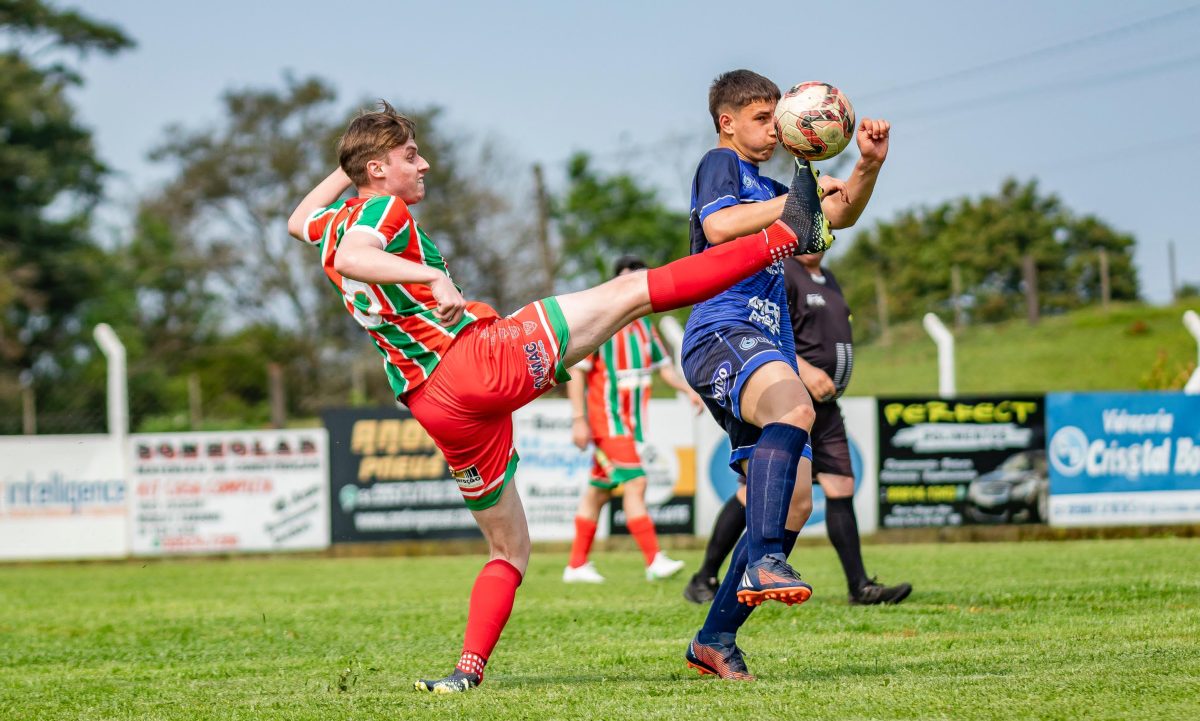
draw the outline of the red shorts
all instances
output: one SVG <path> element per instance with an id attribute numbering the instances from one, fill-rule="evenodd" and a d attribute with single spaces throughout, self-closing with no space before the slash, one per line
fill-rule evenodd
<path id="1" fill-rule="evenodd" d="M 595 445 L 594 460 L 590 481 L 591 485 L 601 488 L 611 490 L 625 483 L 646 476 L 635 441 L 632 436 L 616 436 L 614 437 L 597 437 L 593 439 Z"/>
<path id="2" fill-rule="evenodd" d="M 483 318 L 466 327 L 452 343 L 430 377 L 403 398 L 415 418 L 425 428 L 443 454 L 470 510 L 486 509 L 495 504 L 515 472 L 518 458 L 513 445 L 512 413 L 570 377 L 561 360 L 569 339 L 566 321 L 555 298 L 547 298 L 525 306 L 507 318 Z"/>

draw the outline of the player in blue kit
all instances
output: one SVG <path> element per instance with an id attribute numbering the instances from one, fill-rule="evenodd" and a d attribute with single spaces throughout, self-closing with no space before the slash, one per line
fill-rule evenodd
<path id="1" fill-rule="evenodd" d="M 688 666 L 726 679 L 751 680 L 735 636 L 755 606 L 769 599 L 791 604 L 807 601 L 812 591 L 786 560 L 811 510 L 811 452 L 806 452 L 815 413 L 811 398 L 799 378 L 788 312 L 782 262 L 778 262 L 695 307 L 686 326 L 681 357 L 686 377 L 731 439 L 730 465 L 747 480 L 746 532 L 735 548 L 728 571 L 715 596 L 704 625 L 686 649 Z M 693 181 L 691 204 L 691 250 L 694 254 L 767 227 L 780 218 L 789 188 L 760 174 L 758 164 L 770 159 L 778 141 L 772 115 L 781 93 L 773 81 L 747 70 L 734 70 L 717 77 L 709 91 L 709 108 L 718 136 L 717 146 L 702 158 Z M 886 121 L 863 119 L 856 134 L 861 157 L 848 181 L 820 178 L 822 223 L 828 223 L 823 238 L 807 252 L 821 252 L 832 238 L 827 229 L 849 227 L 858 219 L 869 200 L 888 147 L 890 127 Z M 798 161 L 797 179 L 812 171 L 804 161 Z"/>

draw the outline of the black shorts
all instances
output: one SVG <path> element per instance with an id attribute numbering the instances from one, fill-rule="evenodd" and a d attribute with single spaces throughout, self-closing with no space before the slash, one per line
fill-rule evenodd
<path id="1" fill-rule="evenodd" d="M 816 414 L 811 434 L 811 443 L 813 455 L 813 472 L 853 477 L 853 472 L 847 435 L 841 410 L 836 401 L 827 403 L 813 403 Z"/>

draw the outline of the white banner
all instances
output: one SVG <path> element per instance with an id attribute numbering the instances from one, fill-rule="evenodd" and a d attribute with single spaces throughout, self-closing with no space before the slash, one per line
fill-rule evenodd
<path id="1" fill-rule="evenodd" d="M 128 554 L 128 528 L 126 508 L 126 486 L 122 467 L 123 449 L 120 443 L 107 436 L 29 436 L 0 438 L 0 458 L 4 459 L 0 473 L 0 559 L 57 559 L 122 557 Z"/>
<path id="2" fill-rule="evenodd" d="M 860 535 L 873 534 L 878 527 L 878 425 L 876 403 L 874 397 L 847 397 L 839 401 L 845 421 L 855 482 L 854 504 Z M 697 535 L 710 536 L 713 521 L 726 499 L 735 492 L 738 485 L 738 476 L 727 466 L 730 448 L 727 436 L 707 413 L 696 421 L 698 482 L 697 499 Z M 801 536 L 825 535 L 825 496 L 819 485 L 814 483 L 814 510 Z"/>
<path id="3" fill-rule="evenodd" d="M 515 443 L 520 459 L 515 479 L 525 507 L 532 540 L 571 540 L 574 535 L 574 519 L 580 496 L 587 484 L 592 466 L 592 448 L 582 452 L 571 442 L 571 405 L 566 399 L 542 399 L 530 404 L 514 413 Z M 690 406 L 687 402 L 673 399 L 651 399 L 646 424 L 647 442 L 641 453 L 648 479 L 646 502 L 651 515 L 674 497 L 678 503 L 671 506 L 672 518 L 661 520 L 672 524 L 685 505 L 677 501 L 692 494 L 695 486 L 694 459 Z M 606 538 L 610 530 L 609 513 L 602 513 L 597 538 Z"/>
<path id="4" fill-rule="evenodd" d="M 324 428 L 265 431 L 240 431 L 133 435 L 130 440 L 130 515 L 132 522 L 132 552 L 137 555 L 322 549 L 330 546 L 327 433 Z"/>

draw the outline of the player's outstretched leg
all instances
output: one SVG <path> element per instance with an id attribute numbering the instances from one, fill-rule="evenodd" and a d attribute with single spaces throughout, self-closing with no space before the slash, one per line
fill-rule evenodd
<path id="1" fill-rule="evenodd" d="M 516 593 L 528 564 L 530 545 L 527 525 L 523 509 L 515 484 L 510 483 L 504 489 L 498 502 L 490 508 L 472 511 L 489 545 L 491 558 L 477 577 L 472 590 L 462 653 L 452 673 L 441 679 L 415 681 L 415 690 L 443 694 L 463 692 L 479 685 L 483 679 L 485 667 L 511 613 Z"/>

